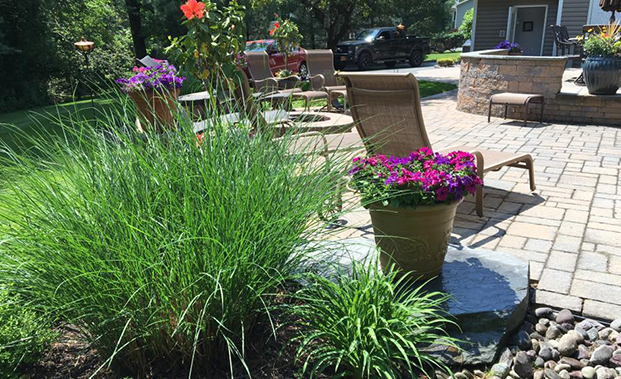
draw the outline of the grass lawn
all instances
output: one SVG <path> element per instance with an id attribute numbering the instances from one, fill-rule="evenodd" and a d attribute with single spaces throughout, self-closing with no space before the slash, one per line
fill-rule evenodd
<path id="1" fill-rule="evenodd" d="M 448 83 L 425 81 L 419 81 L 419 87 L 421 98 L 427 97 L 456 89 L 457 87 L 456 85 Z M 326 99 L 320 99 L 311 101 L 311 107 L 320 106 L 326 106 Z M 294 109 L 299 109 L 304 107 L 304 100 L 297 100 L 292 103 Z"/>
<path id="2" fill-rule="evenodd" d="M 446 52 L 444 53 L 435 53 L 427 55 L 426 59 L 424 60 L 427 62 L 432 61 L 436 61 L 439 59 L 456 59 L 460 57 L 461 56 L 461 52 Z"/>

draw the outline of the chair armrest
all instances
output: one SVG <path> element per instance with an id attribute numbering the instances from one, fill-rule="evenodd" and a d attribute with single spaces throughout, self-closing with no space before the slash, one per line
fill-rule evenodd
<path id="1" fill-rule="evenodd" d="M 313 90 L 321 90 L 324 88 L 325 84 L 325 78 L 322 74 L 318 74 L 310 77 L 309 78 L 310 88 Z"/>
<path id="2" fill-rule="evenodd" d="M 275 80 L 277 81 L 279 90 L 280 89 L 287 89 L 287 86 L 284 84 L 292 81 L 294 86 L 290 88 L 296 88 L 300 86 L 301 81 L 299 77 L 295 75 L 294 75 L 283 78 L 276 78 Z"/>
<path id="3" fill-rule="evenodd" d="M 257 80 L 253 80 L 255 90 L 261 90 L 263 92 L 272 92 L 277 90 L 278 88 L 278 81 L 274 78 L 267 78 L 265 79 Z M 264 91 L 261 89 L 266 88 L 266 91 Z"/>

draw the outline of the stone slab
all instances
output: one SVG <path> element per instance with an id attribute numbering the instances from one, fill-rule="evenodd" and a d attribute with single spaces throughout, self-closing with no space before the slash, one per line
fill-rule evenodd
<path id="1" fill-rule="evenodd" d="M 528 263 L 506 253 L 451 245 L 446 256 L 442 274 L 426 285 L 430 291 L 441 291 L 452 296 L 446 305 L 447 311 L 456 318 L 461 330 L 452 330 L 451 335 L 461 340 L 462 353 L 457 354 L 448 352 L 443 349 L 433 348 L 435 352 L 445 358 L 446 362 L 461 365 L 493 364 L 501 350 L 506 346 L 509 336 L 522 324 L 528 307 L 529 271 Z M 321 242 L 322 250 L 331 261 L 337 262 L 344 267 L 350 267 L 352 261 L 372 262 L 376 252 L 374 241 L 362 238 L 356 238 L 332 242 Z"/>

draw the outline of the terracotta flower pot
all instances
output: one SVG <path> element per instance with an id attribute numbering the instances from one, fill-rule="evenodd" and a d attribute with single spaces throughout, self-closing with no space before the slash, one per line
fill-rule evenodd
<path id="1" fill-rule="evenodd" d="M 151 128 L 155 128 L 156 132 L 161 132 L 174 129 L 175 113 L 176 103 L 180 90 L 160 90 L 156 91 L 152 89 L 135 92 L 130 92 L 129 95 L 136 107 L 141 125 L 142 129 Z"/>
<path id="2" fill-rule="evenodd" d="M 443 204 L 431 206 L 423 206 L 415 208 L 397 208 L 388 206 L 374 205 L 370 206 L 370 214 L 375 235 L 376 244 L 380 251 L 380 260 L 383 270 L 388 269 L 392 263 L 401 271 L 410 273 L 411 277 L 415 279 L 429 279 L 441 273 L 450 238 L 457 207 L 461 201 L 448 205 Z"/>

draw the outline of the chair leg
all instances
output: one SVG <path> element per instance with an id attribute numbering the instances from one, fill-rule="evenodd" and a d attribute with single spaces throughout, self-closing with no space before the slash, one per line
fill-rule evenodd
<path id="1" fill-rule="evenodd" d="M 544 124 L 543 123 L 544 107 L 545 99 L 541 99 L 541 103 L 540 118 L 540 124 Z"/>
<path id="2" fill-rule="evenodd" d="M 327 107 L 327 111 L 330 112 L 332 111 L 331 96 L 330 92 L 329 94 L 328 92 Z"/>
<path id="3" fill-rule="evenodd" d="M 508 104 L 505 104 L 504 113 L 504 118 L 506 121 L 507 116 L 508 106 Z"/>
<path id="4" fill-rule="evenodd" d="M 476 212 L 479 217 L 483 217 L 483 199 L 484 195 L 483 190 L 483 185 L 479 185 L 476 189 L 476 195 L 475 193 L 476 203 Z"/>
<path id="5" fill-rule="evenodd" d="M 525 161 L 526 167 L 528 168 L 529 172 L 529 180 L 531 192 L 536 190 L 535 176 L 534 167 L 534 163 L 532 157 L 527 157 Z"/>
<path id="6" fill-rule="evenodd" d="M 489 103 L 488 114 L 488 123 L 492 122 L 491 121 L 491 112 L 492 106 L 492 102 L 491 99 Z"/>
<path id="7" fill-rule="evenodd" d="M 525 107 L 524 122 L 524 126 L 527 127 L 528 125 L 528 121 L 529 109 L 530 101 L 527 101 Z"/>

